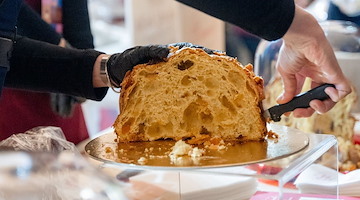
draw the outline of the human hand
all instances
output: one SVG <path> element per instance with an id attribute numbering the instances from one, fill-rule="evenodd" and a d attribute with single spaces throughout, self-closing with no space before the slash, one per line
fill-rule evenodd
<path id="1" fill-rule="evenodd" d="M 154 62 L 160 61 L 164 59 L 168 56 L 169 52 L 169 48 L 164 45 L 149 45 L 147 46 L 138 46 L 125 50 L 124 52 L 111 55 L 107 63 L 107 67 L 108 75 L 112 85 L 115 87 L 119 87 L 127 71 L 132 70 L 133 67 L 139 64 L 149 63 L 149 61 L 156 61 Z"/>
<path id="2" fill-rule="evenodd" d="M 323 31 L 313 16 L 312 16 L 297 5 L 293 22 L 287 33 L 283 36 L 283 44 L 280 50 L 279 56 L 277 64 L 277 68 L 283 80 L 284 90 L 283 94 L 279 96 L 278 103 L 285 103 L 291 100 L 294 96 L 300 92 L 306 77 L 310 77 L 312 79 L 311 88 L 315 87 L 323 83 L 330 83 L 335 85 L 336 89 L 331 87 L 326 88 L 325 92 L 329 95 L 330 99 L 322 101 L 318 100 L 314 100 L 310 102 L 310 108 L 304 109 L 296 109 L 293 113 L 295 117 L 309 117 L 316 111 L 320 113 L 324 113 L 330 110 L 335 104 L 337 102 L 351 92 L 350 85 L 340 68 L 331 46 L 327 40 Z"/>

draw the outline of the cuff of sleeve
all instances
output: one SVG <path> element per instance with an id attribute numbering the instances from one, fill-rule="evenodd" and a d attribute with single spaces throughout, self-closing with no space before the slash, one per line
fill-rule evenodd
<path id="1" fill-rule="evenodd" d="M 277 19 L 276 19 L 278 22 L 276 26 L 274 26 L 272 30 L 268 31 L 264 38 L 270 41 L 273 41 L 279 39 L 284 36 L 287 31 L 291 25 L 293 21 L 295 14 L 295 5 L 294 1 L 282 1 L 281 4 L 278 9 L 282 12 L 282 15 L 279 15 Z"/>
<path id="2" fill-rule="evenodd" d="M 100 101 L 106 96 L 108 89 L 108 87 L 104 87 L 102 88 L 94 88 L 94 95 L 91 99 L 96 101 Z"/>

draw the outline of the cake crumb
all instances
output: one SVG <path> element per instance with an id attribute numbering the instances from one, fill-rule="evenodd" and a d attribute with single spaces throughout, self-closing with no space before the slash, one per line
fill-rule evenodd
<path id="1" fill-rule="evenodd" d="M 267 134 L 267 138 L 270 139 L 279 139 L 279 135 L 271 130 L 269 130 Z"/>
<path id="2" fill-rule="evenodd" d="M 140 160 L 139 158 L 137 162 L 141 165 L 145 165 L 147 163 L 147 159 L 144 157 L 140 157 Z"/>
<path id="3" fill-rule="evenodd" d="M 228 149 L 226 148 L 228 147 L 224 145 L 220 145 L 218 148 L 219 151 L 224 150 Z"/>
<path id="4" fill-rule="evenodd" d="M 205 142 L 204 143 L 205 148 L 208 149 L 213 150 L 217 150 L 219 151 L 227 149 L 227 147 L 223 139 L 219 137 L 214 137 L 209 140 Z M 229 142 L 227 145 L 231 145 Z"/>
<path id="5" fill-rule="evenodd" d="M 110 147 L 105 147 L 105 152 L 108 153 L 113 153 L 113 149 Z"/>
<path id="6" fill-rule="evenodd" d="M 188 164 L 192 163 L 196 165 L 198 165 L 200 161 L 199 159 L 204 155 L 205 151 L 206 150 L 197 147 L 193 147 L 185 142 L 186 141 L 178 140 L 172 148 L 172 151 L 168 154 L 172 163 L 176 165 L 183 165 L 186 163 Z"/>
<path id="7" fill-rule="evenodd" d="M 203 149 L 199 149 L 198 147 L 194 147 L 196 148 L 193 148 L 190 155 L 192 158 L 201 157 L 205 152 L 205 150 Z"/>
<path id="8" fill-rule="evenodd" d="M 189 154 L 189 152 L 193 149 L 192 146 L 181 140 L 180 140 L 175 143 L 175 144 L 172 148 L 172 150 L 169 155 L 171 157 L 176 157 L 185 155 L 190 155 L 191 153 Z"/>

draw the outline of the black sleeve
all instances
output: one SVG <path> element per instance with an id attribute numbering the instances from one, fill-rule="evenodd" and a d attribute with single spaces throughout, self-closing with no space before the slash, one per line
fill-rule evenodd
<path id="1" fill-rule="evenodd" d="M 250 32 L 267 40 L 275 40 L 281 38 L 287 31 L 291 24 L 294 17 L 295 9 L 295 4 L 293 0 L 176 0 L 204 12 L 210 15 L 238 26 Z"/>
<path id="2" fill-rule="evenodd" d="M 93 40 L 93 36 L 91 30 L 88 11 L 87 0 L 63 0 L 63 19 L 62 17 L 63 23 L 63 35 L 66 40 L 73 46 L 80 49 L 94 48 Z"/>
<path id="3" fill-rule="evenodd" d="M 11 68 L 7 75 L 5 82 L 5 86 L 9 87 L 39 91 L 62 93 L 94 100 L 99 100 L 103 99 L 107 92 L 107 88 L 93 88 L 92 78 L 93 68 L 96 58 L 102 53 L 94 50 L 86 50 L 68 49 L 42 42 L 37 41 L 24 37 L 17 39 L 10 62 Z"/>
<path id="4" fill-rule="evenodd" d="M 11 38 L 15 30 L 16 21 L 19 13 L 21 4 L 22 4 L 22 0 L 0 0 L 0 36 L 3 37 L 7 37 Z"/>
<path id="5" fill-rule="evenodd" d="M 61 35 L 56 32 L 53 27 L 52 27 L 41 18 L 39 14 L 34 11 L 28 4 L 24 3 L 23 3 L 21 7 L 18 19 L 18 34 L 21 35 L 37 40 L 47 42 L 49 43 L 58 45 L 60 41 L 61 37 Z"/>

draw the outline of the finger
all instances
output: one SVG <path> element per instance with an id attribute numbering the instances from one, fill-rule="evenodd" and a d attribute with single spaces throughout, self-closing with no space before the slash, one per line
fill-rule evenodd
<path id="1" fill-rule="evenodd" d="M 170 51 L 165 45 L 158 45 L 154 46 L 150 46 L 147 48 L 149 48 L 147 52 L 148 52 L 148 55 L 150 59 L 162 59 L 167 57 Z"/>
<path id="2" fill-rule="evenodd" d="M 147 46 L 142 46 L 135 49 L 131 52 L 131 58 L 133 61 L 137 61 L 133 64 L 141 64 L 149 62 L 151 60 L 160 60 L 167 57 L 170 51 L 166 46 L 160 45 L 151 45 Z"/>
<path id="3" fill-rule="evenodd" d="M 322 114 L 327 112 L 332 108 L 334 107 L 335 103 L 336 102 L 334 102 L 330 99 L 322 101 L 318 100 L 312 100 L 309 105 L 311 105 L 309 106 L 317 112 L 317 113 Z"/>
<path id="4" fill-rule="evenodd" d="M 325 93 L 330 97 L 333 102 L 338 102 L 342 99 L 347 95 L 351 93 L 352 91 L 351 87 L 349 85 L 345 84 L 339 84 L 334 86 L 337 88 L 329 87 L 325 89 Z"/>
<path id="5" fill-rule="evenodd" d="M 340 99 L 339 95 L 339 91 L 332 87 L 329 87 L 325 89 L 325 93 L 330 97 L 333 102 L 338 102 Z"/>
<path id="6" fill-rule="evenodd" d="M 147 63 L 150 61 L 155 61 L 157 62 L 162 60 L 167 57 L 170 51 L 166 46 L 160 45 L 151 45 L 147 46 L 137 46 L 137 47 L 125 50 L 122 54 L 122 66 L 127 69 L 132 69 L 135 65 Z"/>
<path id="7" fill-rule="evenodd" d="M 286 115 L 284 116 L 289 117 L 291 113 L 292 112 L 286 112 L 282 115 Z"/>
<path id="8" fill-rule="evenodd" d="M 311 108 L 299 108 L 294 110 L 293 112 L 293 116 L 297 118 L 306 117 L 310 117 L 315 111 L 314 109 L 310 107 Z"/>
<path id="9" fill-rule="evenodd" d="M 296 81 L 296 77 L 293 75 L 284 75 L 280 73 L 282 77 L 283 85 L 283 93 L 278 97 L 277 101 L 279 104 L 283 104 L 289 102 L 296 94 L 296 90 L 297 86 Z"/>
<path id="10" fill-rule="evenodd" d="M 336 88 L 336 91 L 332 88 L 328 88 L 324 91 L 331 97 L 332 101 L 337 102 L 343 98 L 347 95 L 351 93 L 352 90 L 349 82 L 341 70 L 336 59 L 335 55 L 333 55 L 333 52 L 330 52 L 328 57 L 325 58 L 327 59 L 321 59 L 322 62 L 320 62 L 319 66 L 321 66 L 321 70 L 323 71 L 323 78 L 321 82 L 334 84 Z"/>

